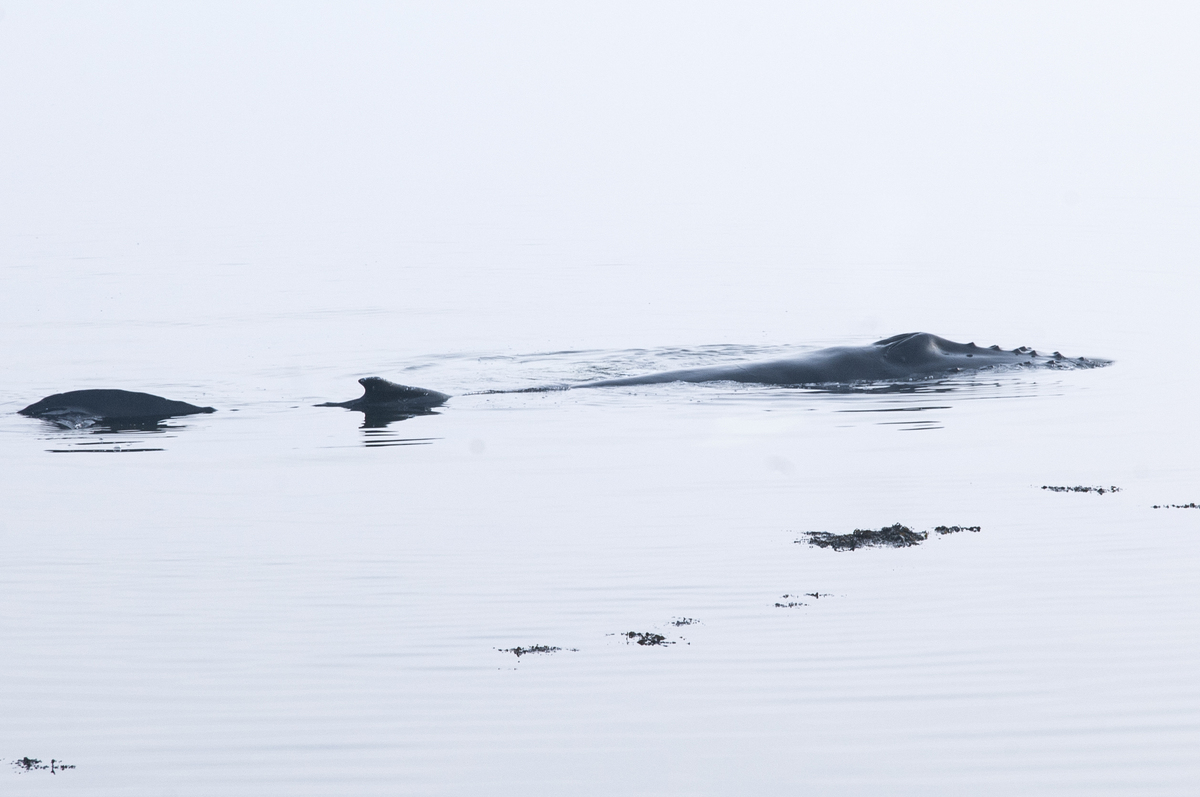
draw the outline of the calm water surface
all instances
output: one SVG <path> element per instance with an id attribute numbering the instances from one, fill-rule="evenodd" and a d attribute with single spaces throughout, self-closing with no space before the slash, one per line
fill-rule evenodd
<path id="1" fill-rule="evenodd" d="M 0 473 L 0 793 L 19 795 L 929 794 L 1189 795 L 1200 785 L 1200 510 L 1152 508 L 1200 501 L 1196 411 L 1197 176 L 1191 24 L 1151 17 L 1131 54 L 1122 20 L 950 20 L 910 28 L 875 16 L 705 13 L 681 29 L 672 15 L 557 17 L 530 10 L 466 22 L 446 12 L 304 10 L 244 17 L 227 8 L 176 17 L 149 6 L 71 17 L 17 3 L 0 22 L 4 105 L 22 113 L 0 136 L 8 162 L 0 243 Z M 795 352 L 921 330 L 959 340 L 1115 359 L 1108 369 L 977 374 L 901 392 L 827 392 L 721 384 L 527 393 L 483 393 Z M 48 393 L 94 386 L 142 390 L 219 409 L 147 430 L 61 430 L 14 412 Z M 373 374 L 455 395 L 437 413 L 364 430 L 360 413 L 311 405 L 357 397 L 356 378 Z M 802 532 L 880 527 L 981 526 L 905 549 L 825 550 L 803 544 Z M 9 766 L 24 755 L 76 765 L 56 775 Z M 1042 485 L 1120 487 L 1113 493 L 1052 493 Z M 629 631 L 663 634 L 669 646 L 630 645 Z M 562 650 L 518 657 L 503 649 L 536 645 Z M 960 104 L 952 74 L 977 80 Z"/>
<path id="2" fill-rule="evenodd" d="M 277 365 L 214 384 L 147 384 L 153 374 L 113 363 L 121 383 L 220 406 L 218 414 L 166 421 L 158 431 L 63 430 L 12 414 L 4 416 L 4 736 L 15 757 L 45 751 L 79 766 L 49 782 L 42 772 L 8 777 L 17 793 L 465 793 L 499 782 L 509 792 L 651 793 L 971 791 L 1183 793 L 1195 781 L 1200 699 L 1194 676 L 1200 513 L 1150 507 L 1196 500 L 1186 403 L 1148 395 L 1136 360 L 1097 371 L 993 373 L 922 386 L 912 393 L 850 394 L 720 385 L 458 396 L 437 414 L 362 430 L 360 414 L 308 405 L 355 395 L 362 366 L 316 368 L 324 393 L 296 389 L 305 382 Z M 447 390 L 524 386 L 688 362 L 779 352 L 778 347 L 730 347 L 397 357 L 386 346 L 354 353 L 390 377 Z M 847 531 L 895 522 L 912 526 L 979 525 L 983 531 L 938 537 L 912 549 L 835 552 L 795 543 L 803 530 Z M 1050 494 L 1041 485 L 1120 485 L 1117 494 Z M 640 648 L 619 635 L 629 631 L 661 633 L 675 645 Z M 516 657 L 500 648 L 557 645 L 561 653 Z M 197 330 L 233 347 L 239 335 L 201 324 Z M 5 390 L 11 410 L 39 392 Z M 333 314 L 318 323 L 333 329 L 355 317 Z"/>

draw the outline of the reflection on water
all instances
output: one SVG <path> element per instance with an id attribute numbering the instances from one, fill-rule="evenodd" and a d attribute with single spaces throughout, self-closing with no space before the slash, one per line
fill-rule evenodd
<path id="1" fill-rule="evenodd" d="M 125 420 L 117 422 L 102 421 L 88 427 L 73 429 L 64 429 L 60 432 L 47 435 L 40 438 L 62 447 L 45 449 L 48 453 L 129 453 L 163 451 L 163 442 L 175 438 L 178 433 L 188 428 L 186 424 L 173 423 L 153 420 Z"/>
<path id="2" fill-rule="evenodd" d="M 440 413 L 431 410 L 421 411 L 401 411 L 374 408 L 366 410 L 351 410 L 362 412 L 364 417 L 360 428 L 364 430 L 384 429 L 391 424 L 421 416 L 436 415 Z"/>
<path id="3" fill-rule="evenodd" d="M 114 444 L 112 448 L 100 448 L 82 449 L 78 448 L 68 449 L 45 449 L 50 453 L 127 453 L 150 452 L 163 451 L 163 448 L 123 447 L 119 442 Z"/>
<path id="4" fill-rule="evenodd" d="M 405 438 L 396 436 L 393 432 L 386 431 L 382 429 L 362 427 L 364 437 L 363 444 L 367 447 L 405 446 L 412 445 L 429 445 L 440 438 Z"/>
<path id="5" fill-rule="evenodd" d="M 400 437 L 396 431 L 388 428 L 393 424 L 419 417 L 439 415 L 441 413 L 435 410 L 407 411 L 399 411 L 386 408 L 371 408 L 367 409 L 351 409 L 352 412 L 361 412 L 364 417 L 359 428 L 362 432 L 364 446 L 369 447 L 378 447 L 412 445 L 428 445 L 438 438 L 429 437 L 417 438 Z"/>
<path id="6" fill-rule="evenodd" d="M 906 412 L 919 412 L 935 410 L 949 410 L 953 408 L 948 405 L 936 405 L 934 406 L 893 407 L 883 407 L 856 409 L 838 409 L 838 413 L 883 413 Z M 899 426 L 901 431 L 939 429 L 944 428 L 940 421 L 920 419 L 918 420 L 888 421 L 880 421 L 877 425 L 892 426 Z"/>

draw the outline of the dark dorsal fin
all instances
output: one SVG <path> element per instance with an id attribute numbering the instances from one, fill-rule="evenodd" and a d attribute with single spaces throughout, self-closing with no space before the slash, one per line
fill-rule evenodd
<path id="1" fill-rule="evenodd" d="M 446 398 L 444 395 L 431 390 L 394 383 L 379 377 L 364 377 L 358 380 L 365 390 L 362 400 L 370 403 L 381 402 L 393 402 L 423 399 Z"/>
<path id="2" fill-rule="evenodd" d="M 973 342 L 965 344 L 954 342 L 929 333 L 918 332 L 895 336 L 878 342 L 874 345 L 884 348 L 884 358 L 890 362 L 907 365 L 914 365 L 939 361 L 945 356 L 953 354 L 964 354 L 972 357 L 981 350 Z"/>
<path id="3" fill-rule="evenodd" d="M 878 346 L 887 346 L 892 345 L 913 337 L 928 334 L 928 333 L 915 332 L 913 333 L 905 333 L 889 337 L 875 342 L 873 345 Z"/>
<path id="4" fill-rule="evenodd" d="M 449 395 L 423 388 L 393 383 L 379 377 L 372 376 L 359 379 L 359 383 L 363 386 L 364 394 L 359 398 L 344 402 L 327 402 L 316 406 L 342 407 L 362 411 L 384 408 L 394 410 L 421 412 L 440 405 L 449 399 Z"/>
<path id="5" fill-rule="evenodd" d="M 924 362 L 940 353 L 944 353 L 939 344 L 949 342 L 928 333 L 916 332 L 891 337 L 875 344 L 884 348 L 884 358 L 892 363 L 911 364 Z M 951 344 L 965 349 L 964 344 Z"/>
<path id="6" fill-rule="evenodd" d="M 362 399 L 358 400 L 375 406 L 379 403 L 415 402 L 441 403 L 450 397 L 441 392 L 424 388 L 414 388 L 406 384 L 397 384 L 380 377 L 363 377 L 358 381 L 362 386 Z"/>

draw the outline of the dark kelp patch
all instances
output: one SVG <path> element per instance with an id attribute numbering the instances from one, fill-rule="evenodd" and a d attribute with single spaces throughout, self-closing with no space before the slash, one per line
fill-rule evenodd
<path id="1" fill-rule="evenodd" d="M 537 654 L 549 654 L 562 651 L 564 649 L 556 646 L 538 645 L 523 647 L 516 647 L 496 650 L 505 653 L 512 653 L 519 658 L 524 655 Z M 577 649 L 566 649 L 571 652 L 577 652 Z"/>
<path id="2" fill-rule="evenodd" d="M 956 526 L 937 526 L 934 530 L 937 534 L 942 535 L 957 533 L 965 531 L 974 532 L 981 532 L 981 526 Z"/>
<path id="3" fill-rule="evenodd" d="M 651 632 L 640 632 L 630 631 L 619 634 L 627 639 L 627 644 L 631 642 L 641 646 L 663 646 L 675 644 L 675 642 L 667 639 L 664 635 Z"/>
<path id="4" fill-rule="evenodd" d="M 856 529 L 848 534 L 838 534 L 814 531 L 804 532 L 807 542 L 812 546 L 837 550 L 854 550 L 861 547 L 909 547 L 919 544 L 928 538 L 928 532 L 917 532 L 899 523 L 876 530 Z M 795 540 L 799 543 L 805 540 Z"/>
<path id="5" fill-rule="evenodd" d="M 1188 503 L 1186 504 L 1175 504 L 1153 505 L 1153 509 L 1167 508 L 1180 509 L 1200 509 L 1200 504 L 1194 503 Z"/>
<path id="6" fill-rule="evenodd" d="M 856 529 L 848 534 L 814 531 L 803 532 L 803 538 L 793 541 L 798 544 L 806 542 L 815 547 L 831 548 L 837 551 L 853 550 L 865 547 L 888 547 L 899 548 L 917 546 L 929 538 L 929 531 L 916 531 L 899 523 L 876 530 L 866 529 Z M 933 531 L 939 535 L 944 535 L 962 532 L 981 532 L 981 526 L 955 526 L 937 526 Z M 824 596 L 814 593 L 807 594 L 815 598 Z"/>
<path id="7" fill-rule="evenodd" d="M 67 764 L 58 759 L 53 759 L 47 764 L 40 759 L 32 758 L 26 756 L 11 762 L 12 765 L 17 772 L 44 771 L 48 771 L 52 774 L 56 774 L 59 771 L 76 769 L 75 765 Z"/>
<path id="8" fill-rule="evenodd" d="M 781 596 L 780 600 L 775 602 L 774 606 L 777 608 L 796 608 L 809 605 L 807 602 L 801 602 L 798 598 L 805 597 L 816 599 L 832 597 L 831 593 L 812 592 L 801 595 L 789 594 L 785 594 Z"/>
<path id="9" fill-rule="evenodd" d="M 1101 486 L 1057 486 L 1043 485 L 1040 489 L 1058 493 L 1072 492 L 1081 493 L 1094 493 L 1102 495 L 1108 493 L 1113 493 L 1120 492 L 1121 488 L 1114 486 L 1105 487 Z"/>

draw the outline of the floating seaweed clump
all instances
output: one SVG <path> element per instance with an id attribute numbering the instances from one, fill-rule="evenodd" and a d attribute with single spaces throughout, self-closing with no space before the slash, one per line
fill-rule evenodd
<path id="1" fill-rule="evenodd" d="M 621 634 L 629 640 L 643 646 L 661 646 L 674 644 L 674 642 L 666 639 L 664 635 L 651 632 L 637 632 L 632 631 Z"/>
<path id="2" fill-rule="evenodd" d="M 26 756 L 11 762 L 13 767 L 18 771 L 22 771 L 26 772 L 40 770 L 45 770 L 53 774 L 59 771 L 75 769 L 75 765 L 65 764 L 61 760 L 53 759 L 48 763 L 44 763 L 41 759 L 32 758 Z"/>
<path id="3" fill-rule="evenodd" d="M 973 532 L 981 532 L 981 526 L 956 526 L 937 526 L 934 530 L 937 534 L 942 535 L 966 531 Z"/>
<path id="4" fill-rule="evenodd" d="M 1055 486 L 1043 485 L 1041 489 L 1060 493 L 1067 492 L 1088 493 L 1090 492 L 1102 495 L 1108 493 L 1115 493 L 1120 491 L 1120 487 L 1110 486 L 1106 488 L 1102 486 Z"/>
<path id="5" fill-rule="evenodd" d="M 777 608 L 795 608 L 809 605 L 808 603 L 799 601 L 799 597 L 810 597 L 816 599 L 831 597 L 832 593 L 811 592 L 813 593 L 804 593 L 803 596 L 792 594 L 785 594 L 781 596 L 781 601 L 788 601 L 783 603 L 778 601 L 773 605 Z"/>
<path id="6" fill-rule="evenodd" d="M 531 654 L 547 654 L 562 651 L 561 647 L 541 645 L 535 645 L 526 647 L 516 647 L 503 649 L 499 649 L 501 652 L 512 653 L 518 657 Z M 573 651 L 576 649 L 569 649 Z"/>
<path id="7" fill-rule="evenodd" d="M 854 550 L 861 547 L 909 547 L 919 544 L 928 538 L 928 532 L 917 532 L 899 523 L 876 530 L 857 529 L 848 534 L 836 534 L 829 532 L 804 532 L 808 542 L 813 546 L 838 550 Z"/>

